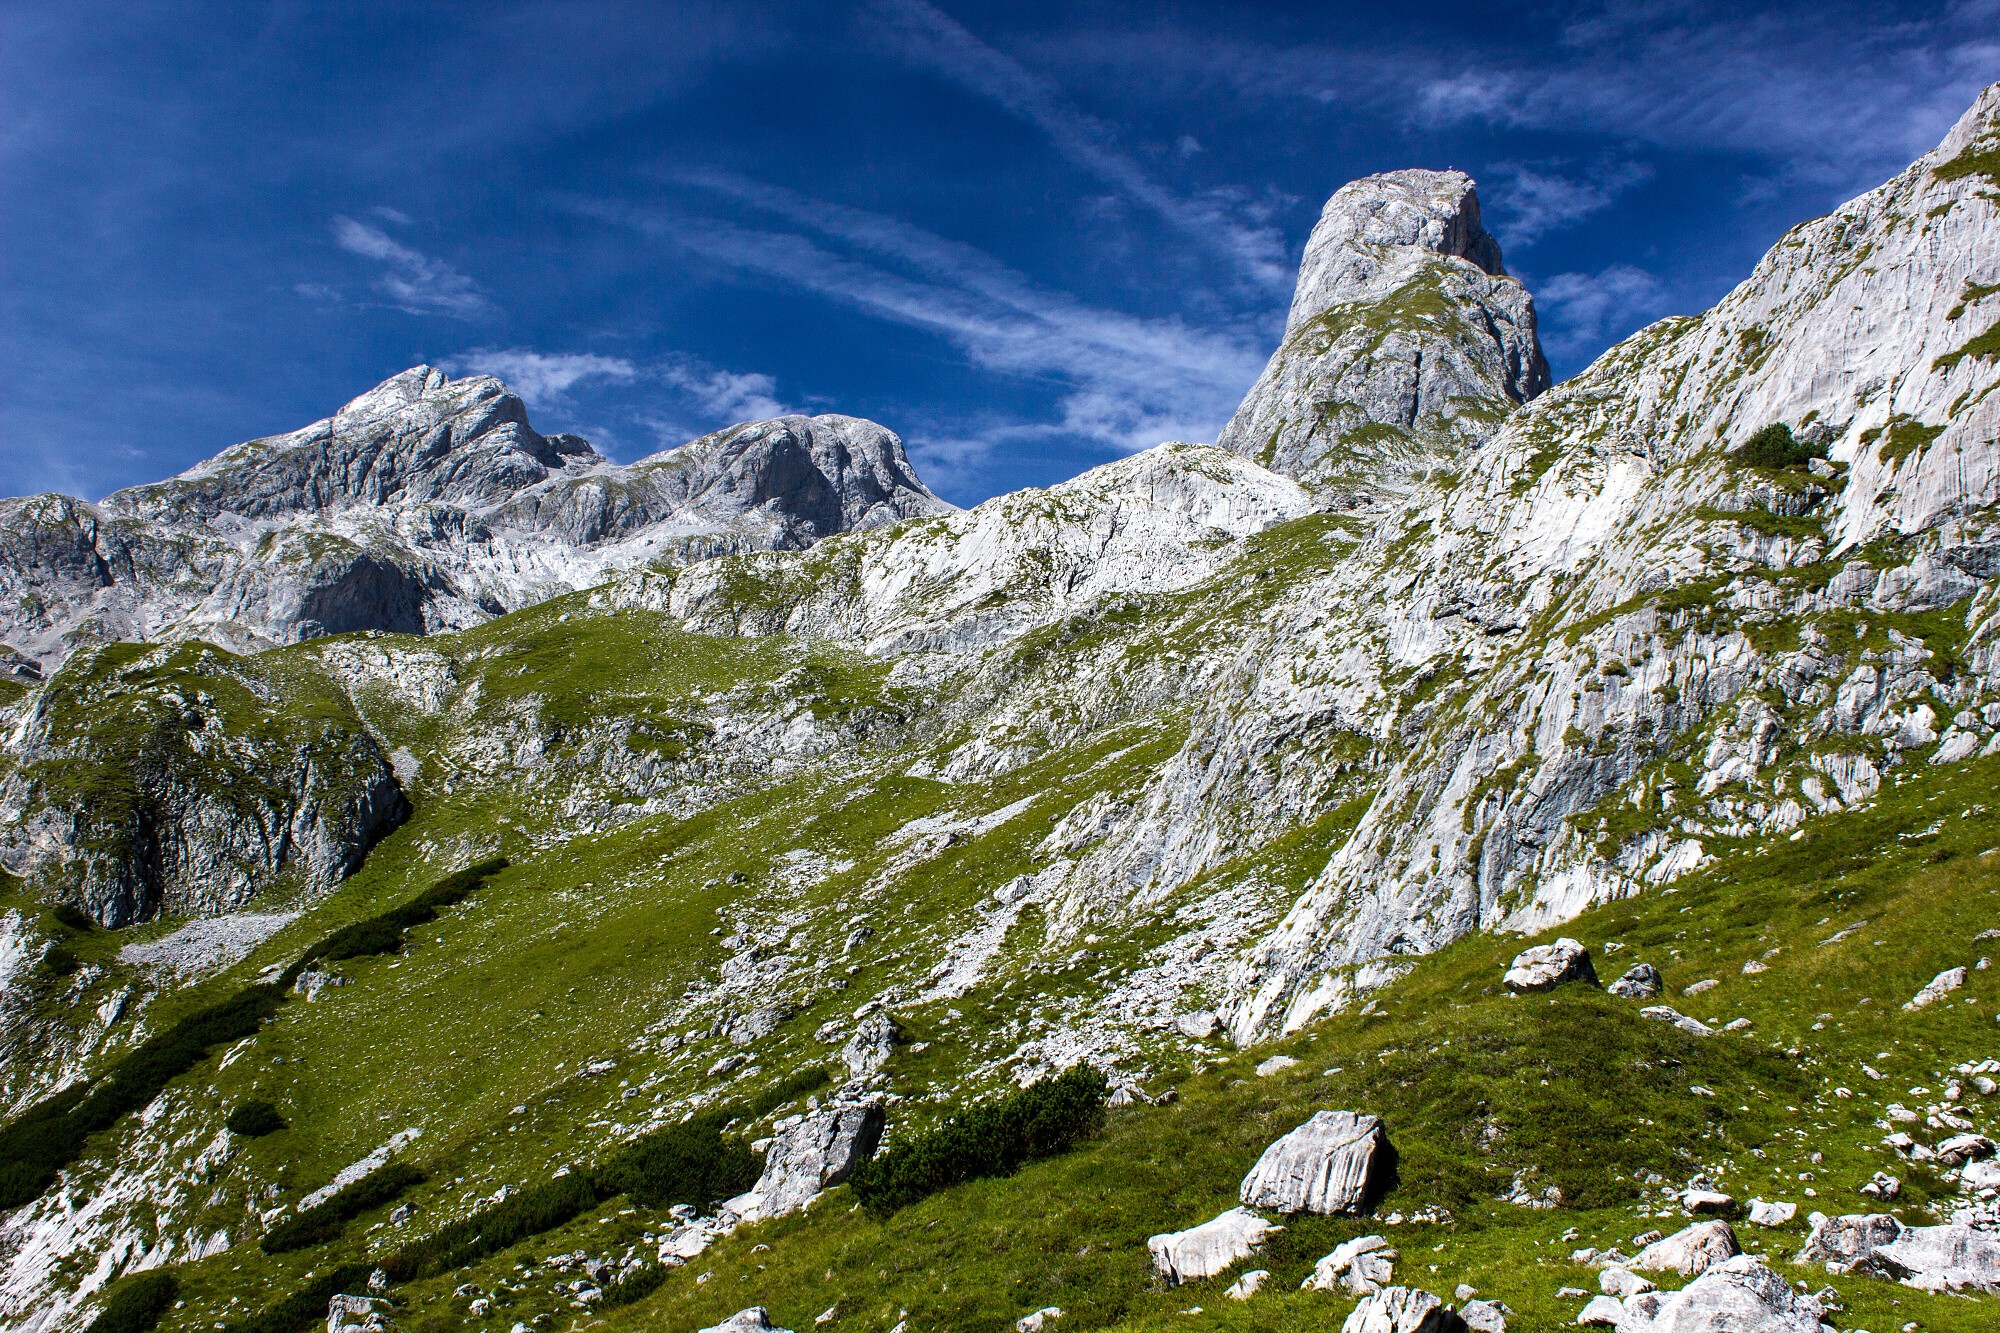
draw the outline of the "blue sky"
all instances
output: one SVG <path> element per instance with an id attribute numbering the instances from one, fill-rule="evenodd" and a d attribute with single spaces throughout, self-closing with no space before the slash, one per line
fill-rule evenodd
<path id="1" fill-rule="evenodd" d="M 1347 179 L 1410 165 L 1472 171 L 1510 267 L 1534 290 L 1559 378 L 1650 319 L 1712 304 L 1787 227 L 1879 182 L 1928 149 L 2000 67 L 2000 0 L 1934 4 L 1355 4 L 855 3 L 105 4 L 27 0 L 0 8 L 0 495 L 54 489 L 91 496 L 175 472 L 235 441 L 298 427 L 417 361 L 501 374 L 527 397 L 538 428 L 575 430 L 623 461 L 777 410 L 848 411 L 896 428 L 935 490 L 960 503 L 1061 478 L 1164 438 L 1212 439 L 1276 343 L 1298 255 L 1324 198 Z"/>

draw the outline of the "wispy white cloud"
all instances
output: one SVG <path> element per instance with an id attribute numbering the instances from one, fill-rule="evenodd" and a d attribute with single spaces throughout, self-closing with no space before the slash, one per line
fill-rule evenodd
<path id="1" fill-rule="evenodd" d="M 639 374 L 635 365 L 625 358 L 588 353 L 545 353 L 523 348 L 476 349 L 445 359 L 439 364 L 454 375 L 479 374 L 494 376 L 504 381 L 531 408 L 539 409 L 563 402 L 573 387 L 586 380 L 605 379 L 630 382 Z"/>
<path id="2" fill-rule="evenodd" d="M 1038 128 L 1065 157 L 1165 220 L 1169 225 L 1220 255 L 1258 285 L 1288 292 L 1295 276 L 1282 233 L 1241 208 L 1239 199 L 1224 191 L 1185 198 L 1154 179 L 1137 159 L 1119 146 L 1113 128 L 1075 107 L 1054 84 L 986 43 L 927 0 L 877 0 L 873 7 L 882 35 L 902 57 L 942 75 Z M 1184 156 L 1200 150 L 1199 142 L 1183 134 L 1177 149 Z"/>
<path id="3" fill-rule="evenodd" d="M 783 189 L 730 177 L 704 177 L 699 183 L 773 215 L 793 229 L 748 226 L 668 208 L 638 209 L 612 204 L 582 204 L 582 211 L 630 226 L 723 264 L 785 283 L 888 321 L 942 337 L 976 367 L 1058 388 L 1057 418 L 1029 423 L 981 420 L 937 423 L 934 441 L 912 440 L 916 453 L 966 468 L 1005 444 L 1041 438 L 1081 438 L 1111 452 L 1130 452 L 1169 439 L 1212 440 L 1264 364 L 1263 334 L 1248 328 L 1195 329 L 1175 318 L 1146 318 L 1086 305 L 1073 297 L 1038 286 L 982 251 L 885 216 L 814 200 Z"/>
<path id="4" fill-rule="evenodd" d="M 1999 7 L 1987 0 L 1940 4 L 1890 22 L 1859 6 L 1800 6 L 1758 13 L 1719 3 L 1635 3 L 1593 5 L 1591 18 L 1551 29 L 1550 40 L 1491 43 L 1272 44 L 1162 27 L 1144 31 L 1070 32 L 1037 48 L 1038 59 L 1077 78 L 1099 77 L 1164 98 L 1183 99 L 1225 89 L 1246 100 L 1303 102 L 1364 112 L 1421 129 L 1453 125 L 1612 136 L 1628 143 L 1679 152 L 1739 154 L 1759 159 L 1790 180 L 1834 190 L 1867 189 L 1932 147 L 1983 86 L 2000 76 Z"/>
<path id="5" fill-rule="evenodd" d="M 335 242 L 348 252 L 380 262 L 384 266 L 374 286 L 398 308 L 413 314 L 441 314 L 465 320 L 490 313 L 494 307 L 472 279 L 439 260 L 400 242 L 380 228 L 338 215 L 331 221 Z"/>
<path id="6" fill-rule="evenodd" d="M 1629 161 L 1601 163 L 1579 168 L 1564 162 L 1505 164 L 1487 172 L 1494 186 L 1482 196 L 1496 201 L 1489 209 L 1493 226 L 1507 246 L 1530 247 L 1545 236 L 1567 229 L 1610 206 L 1621 194 L 1653 178 L 1655 171 L 1649 164 Z"/>
<path id="7" fill-rule="evenodd" d="M 1559 360 L 1588 356 L 1673 310 L 1671 292 L 1656 275 L 1631 265 L 1617 264 L 1593 273 L 1571 272 L 1557 274 L 1533 286 L 1543 341 L 1552 357 Z"/>
<path id="8" fill-rule="evenodd" d="M 792 410 L 776 396 L 777 386 L 773 376 L 757 372 L 733 372 L 714 368 L 692 358 L 680 357 L 668 361 L 659 372 L 663 380 L 686 395 L 702 416 L 720 426 L 787 415 Z"/>

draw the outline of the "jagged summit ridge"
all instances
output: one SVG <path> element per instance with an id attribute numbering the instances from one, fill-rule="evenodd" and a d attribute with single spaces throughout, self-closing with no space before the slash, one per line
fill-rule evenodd
<path id="1" fill-rule="evenodd" d="M 1481 226 L 1475 183 L 1464 173 L 1406 170 L 1354 181 L 1331 196 L 1308 242 L 1283 341 L 1217 442 L 1309 485 L 1345 509 L 1377 508 L 1409 490 L 1411 479 L 1435 464 L 1452 466 L 1515 408 L 1548 388 L 1549 372 L 1538 341 L 1532 298 L 1503 268 L 1498 243 Z"/>
<path id="2" fill-rule="evenodd" d="M 640 564 L 808 545 L 833 533 L 953 510 L 919 481 L 898 436 L 873 422 L 846 416 L 794 416 L 737 425 L 629 465 L 615 465 L 578 436 L 535 432 L 520 398 L 491 376 L 456 379 L 421 365 L 398 374 L 311 427 L 235 446 L 174 478 L 117 492 L 95 505 L 58 495 L 0 502 L 0 639 L 50 664 L 82 643 L 200 637 L 243 649 L 358 629 L 422 633 L 467 626 Z"/>

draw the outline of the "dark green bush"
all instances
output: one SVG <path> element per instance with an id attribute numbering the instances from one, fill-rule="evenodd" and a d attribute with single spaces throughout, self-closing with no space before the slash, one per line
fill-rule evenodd
<path id="1" fill-rule="evenodd" d="M 1096 1131 L 1102 1125 L 1109 1086 L 1102 1072 L 1081 1065 L 991 1103 L 975 1107 L 859 1166 L 849 1179 L 856 1194 L 869 1211 L 881 1217 L 939 1191 L 971 1179 L 1011 1173 L 1027 1162 L 1060 1153 Z"/>
<path id="2" fill-rule="evenodd" d="M 99 1314 L 88 1327 L 87 1333 L 150 1333 L 177 1298 L 179 1287 L 177 1278 L 171 1270 L 157 1270 L 126 1278 L 113 1287 Z"/>
<path id="3" fill-rule="evenodd" d="M 604 1284 L 599 1308 L 614 1308 L 635 1303 L 650 1295 L 664 1284 L 670 1270 L 657 1264 L 646 1264 L 615 1280 Z"/>
<path id="4" fill-rule="evenodd" d="M 460 1267 L 565 1223 L 596 1206 L 599 1198 L 587 1175 L 574 1172 L 544 1185 L 528 1188 L 404 1247 L 381 1265 L 393 1280 L 401 1282 Z"/>
<path id="5" fill-rule="evenodd" d="M 740 1194 L 755 1184 L 761 1169 L 758 1159 L 740 1139 L 724 1136 L 720 1129 L 737 1111 L 720 1109 L 638 1138 L 623 1146 L 594 1175 L 598 1194 L 606 1199 L 621 1192 L 645 1207 L 679 1204 L 703 1205 Z"/>
<path id="6" fill-rule="evenodd" d="M 56 944 L 49 947 L 44 953 L 40 961 L 40 966 L 49 974 L 56 977 L 66 977 L 75 972 L 82 963 L 75 953 L 63 945 Z"/>
<path id="7" fill-rule="evenodd" d="M 1760 430 L 1734 452 L 1733 458 L 1742 466 L 1779 470 L 1803 466 L 1812 460 L 1826 457 L 1825 447 L 1808 445 L 1797 440 L 1785 424 L 1775 423 Z"/>
<path id="8" fill-rule="evenodd" d="M 57 903 L 50 908 L 50 914 L 59 924 L 72 931 L 79 933 L 88 933 L 96 929 L 96 924 L 93 919 L 75 907 L 67 903 Z"/>
<path id="9" fill-rule="evenodd" d="M 249 1318 L 226 1325 L 225 1333 L 300 1333 L 324 1324 L 327 1318 L 327 1308 L 335 1293 L 362 1291 L 373 1267 L 364 1263 L 341 1266 L 321 1277 L 310 1280 L 298 1290 L 274 1303 Z"/>
<path id="10" fill-rule="evenodd" d="M 436 919 L 439 908 L 458 903 L 479 887 L 484 880 L 508 867 L 507 858 L 494 858 L 457 871 L 402 906 L 343 928 L 316 944 L 288 970 L 281 984 L 289 986 L 304 969 L 315 963 L 401 952 L 406 929 Z"/>
<path id="11" fill-rule="evenodd" d="M 224 1124 L 231 1133 L 245 1137 L 261 1137 L 285 1128 L 286 1124 L 274 1104 L 266 1100 L 254 1099 L 242 1103 L 232 1110 Z"/>
<path id="12" fill-rule="evenodd" d="M 352 1218 L 387 1203 L 427 1178 L 421 1170 L 405 1164 L 392 1162 L 345 1187 L 314 1208 L 304 1210 L 278 1224 L 263 1236 L 259 1246 L 267 1253 L 275 1255 L 334 1240 Z"/>

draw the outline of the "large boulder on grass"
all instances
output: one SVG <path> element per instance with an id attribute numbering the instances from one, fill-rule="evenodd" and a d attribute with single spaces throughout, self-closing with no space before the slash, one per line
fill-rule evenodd
<path id="1" fill-rule="evenodd" d="M 1147 1241 L 1155 1271 L 1173 1285 L 1212 1277 L 1259 1249 L 1268 1235 L 1282 1229 L 1243 1207 L 1222 1214 L 1208 1222 L 1180 1232 L 1156 1234 Z"/>
<path id="2" fill-rule="evenodd" d="M 1568 982 L 1582 982 L 1595 986 L 1599 984 L 1587 948 L 1576 940 L 1564 936 L 1551 944 L 1527 949 L 1518 954 L 1503 977 L 1503 984 L 1516 993 L 1543 992 Z"/>
<path id="3" fill-rule="evenodd" d="M 810 1114 L 775 1134 L 766 1153 L 764 1169 L 752 1192 L 760 1197 L 759 1210 L 764 1218 L 781 1217 L 802 1209 L 823 1190 L 844 1181 L 856 1166 L 872 1157 L 882 1137 L 886 1116 L 881 1098 L 873 1097 L 851 1102 L 838 1102 Z"/>
<path id="4" fill-rule="evenodd" d="M 1649 1291 L 1626 1298 L 1615 1325 L 1619 1333 L 1709 1333 L 1712 1329 L 1744 1333 L 1822 1333 L 1823 1308 L 1817 1298 L 1795 1290 L 1785 1279 L 1754 1256 L 1738 1255 L 1716 1264 L 1678 1292 Z"/>
<path id="5" fill-rule="evenodd" d="M 1387 1157 L 1388 1139 L 1378 1116 L 1344 1111 L 1323 1111 L 1271 1144 L 1242 1182 L 1239 1199 L 1247 1206 L 1273 1209 L 1281 1212 L 1331 1214 L 1359 1211 Z"/>
<path id="6" fill-rule="evenodd" d="M 791 1333 L 773 1323 L 765 1307 L 755 1306 L 738 1312 L 719 1324 L 702 1329 L 699 1333 Z"/>
<path id="7" fill-rule="evenodd" d="M 1716 1219 L 1694 1223 L 1680 1231 L 1648 1245 L 1626 1266 L 1632 1270 L 1647 1271 L 1672 1271 L 1692 1277 L 1739 1254 L 1741 1246 L 1728 1222 Z"/>

